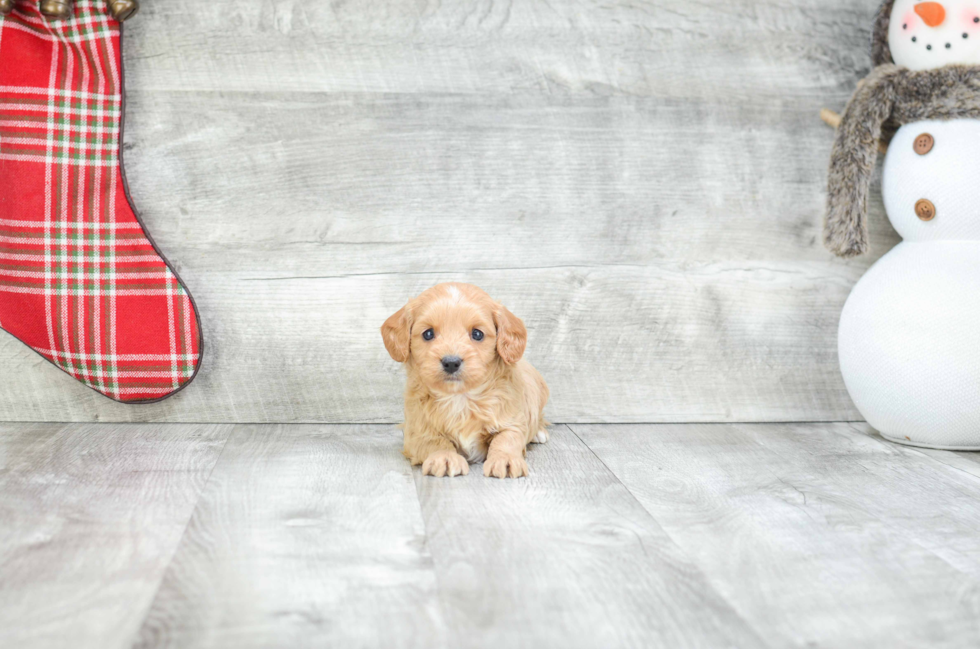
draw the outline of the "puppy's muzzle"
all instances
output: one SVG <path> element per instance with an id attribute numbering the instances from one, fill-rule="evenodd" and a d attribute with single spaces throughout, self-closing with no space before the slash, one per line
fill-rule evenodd
<path id="1" fill-rule="evenodd" d="M 441 359 L 442 368 L 447 375 L 452 376 L 456 374 L 460 369 L 464 361 L 458 356 L 446 356 Z"/>

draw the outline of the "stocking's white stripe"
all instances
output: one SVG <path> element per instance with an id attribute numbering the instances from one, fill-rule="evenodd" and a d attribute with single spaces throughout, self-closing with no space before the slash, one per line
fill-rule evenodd
<path id="1" fill-rule="evenodd" d="M 128 273 L 124 272 L 116 274 L 117 279 L 122 280 L 153 279 L 154 280 L 168 280 L 172 275 L 166 271 L 161 272 L 134 272 Z M 6 270 L 0 268 L 0 276 L 19 277 L 33 279 L 46 279 L 46 273 L 38 271 Z M 77 281 L 99 282 L 103 280 L 100 275 L 80 279 Z"/>
<path id="2" fill-rule="evenodd" d="M 23 86 L 0 86 L 0 93 L 41 95 L 45 97 L 51 96 L 102 100 L 115 102 L 119 100 L 119 96 L 100 93 L 94 93 L 56 88 L 50 88 Z"/>
<path id="3" fill-rule="evenodd" d="M 172 354 L 124 354 L 118 355 L 79 353 L 73 353 L 40 348 L 34 347 L 35 351 L 44 355 L 73 360 L 100 360 L 124 362 L 160 362 L 172 360 Z M 199 354 L 181 354 L 176 357 L 182 361 L 186 361 L 197 360 Z"/>
<path id="4" fill-rule="evenodd" d="M 98 222 L 88 222 L 80 224 L 76 222 L 54 222 L 48 223 L 37 221 L 31 221 L 4 219 L 0 219 L 0 227 L 22 228 L 27 229 L 53 227 L 57 228 L 90 230 L 109 230 L 124 229 L 141 230 L 141 226 L 135 222 L 108 223 Z"/>
<path id="5" fill-rule="evenodd" d="M 75 288 L 45 288 L 10 286 L 0 284 L 0 292 L 52 296 L 68 296 L 85 297 L 96 296 L 101 297 L 154 296 L 167 296 L 168 292 L 166 288 L 156 289 L 136 289 L 112 288 L 95 290 Z M 67 318 L 67 307 L 63 307 L 63 319 Z M 67 326 L 67 319 L 61 324 Z"/>

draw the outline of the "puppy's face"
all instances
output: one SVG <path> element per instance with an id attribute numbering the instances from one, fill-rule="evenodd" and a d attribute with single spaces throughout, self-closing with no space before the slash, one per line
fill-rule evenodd
<path id="1" fill-rule="evenodd" d="M 456 393 L 472 391 L 484 383 L 497 363 L 515 364 L 522 357 L 526 343 L 526 330 L 521 320 L 477 287 L 465 284 L 442 284 L 424 292 L 387 320 L 381 330 L 386 348 L 394 360 L 408 363 L 409 368 L 428 389 L 436 393 Z"/>

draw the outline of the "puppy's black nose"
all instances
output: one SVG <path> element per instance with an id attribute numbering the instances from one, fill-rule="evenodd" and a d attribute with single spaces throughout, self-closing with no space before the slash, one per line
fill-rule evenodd
<path id="1" fill-rule="evenodd" d="M 445 372 L 451 375 L 456 373 L 460 368 L 463 362 L 461 358 L 457 356 L 446 356 L 441 359 L 442 366 Z"/>

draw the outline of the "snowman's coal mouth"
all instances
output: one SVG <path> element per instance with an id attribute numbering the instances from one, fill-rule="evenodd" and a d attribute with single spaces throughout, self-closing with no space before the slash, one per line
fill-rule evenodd
<path id="1" fill-rule="evenodd" d="M 951 41 L 945 43 L 945 49 L 949 50 L 953 49 L 953 42 Z M 932 51 L 934 46 L 930 43 L 925 45 L 925 49 L 928 51 Z M 968 33 L 963 33 L 961 37 L 965 40 L 970 38 Z M 912 43 L 918 43 L 918 38 L 913 36 L 911 39 Z"/>
<path id="2" fill-rule="evenodd" d="M 951 50 L 953 46 L 952 47 L 952 42 L 948 42 L 944 44 L 946 50 Z M 928 51 L 932 51 L 934 46 L 930 43 L 925 45 L 925 49 Z M 912 42 L 915 43 L 917 42 L 917 38 L 912 36 Z M 964 39 L 968 38 L 969 34 L 963 34 Z"/>

